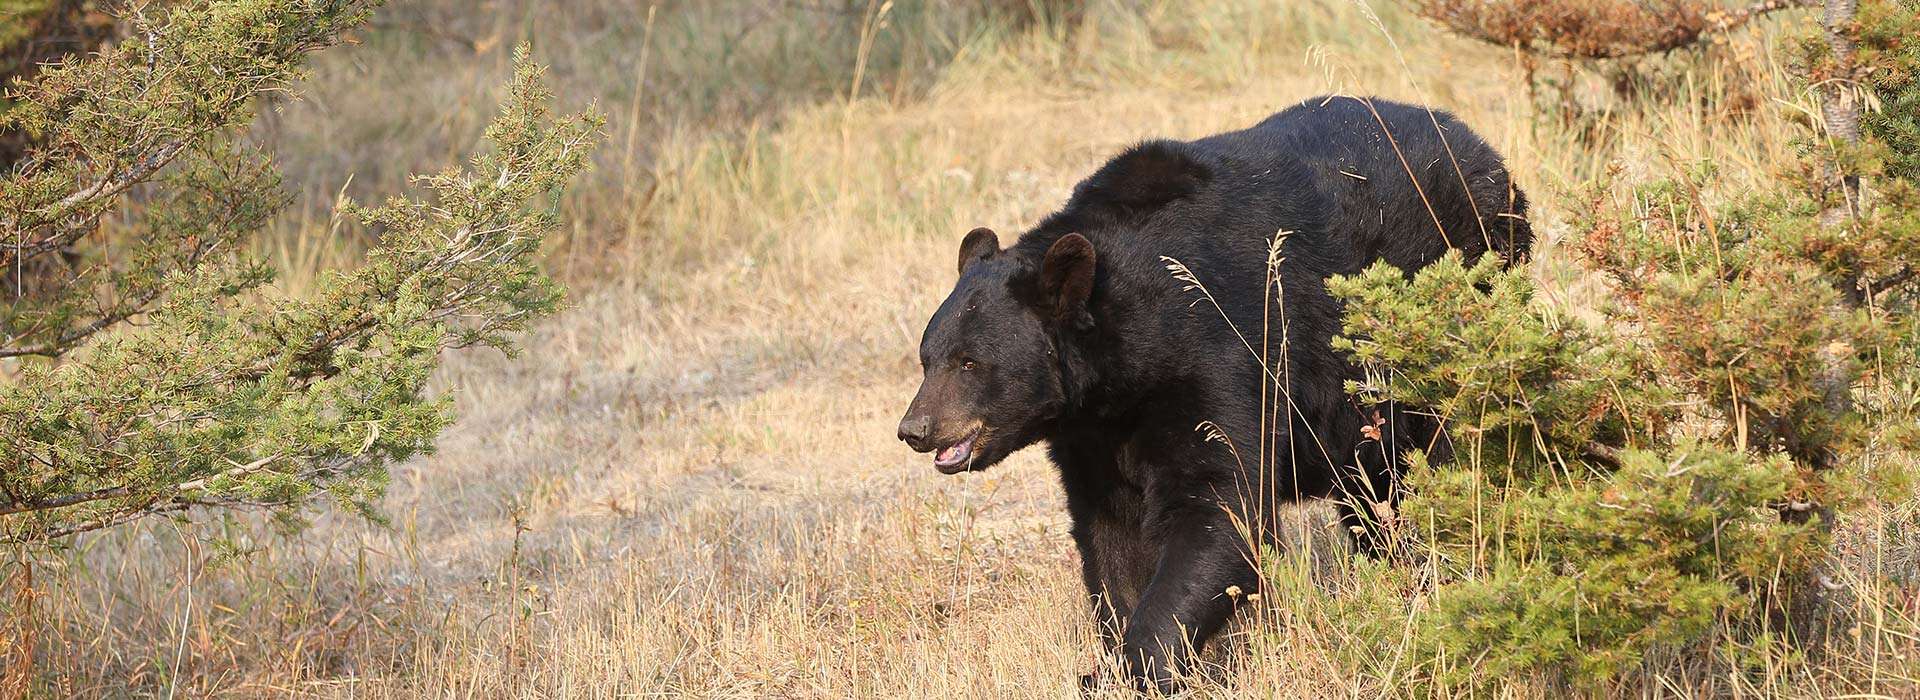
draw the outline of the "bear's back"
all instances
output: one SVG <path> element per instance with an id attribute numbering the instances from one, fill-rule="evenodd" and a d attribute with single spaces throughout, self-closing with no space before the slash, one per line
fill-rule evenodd
<path id="1" fill-rule="evenodd" d="M 1450 248 L 1460 248 L 1470 259 L 1492 249 L 1510 262 L 1526 258 L 1531 242 L 1524 195 L 1513 186 L 1501 155 L 1451 113 L 1381 99 L 1334 96 L 1309 99 L 1272 116 L 1247 131 L 1258 133 L 1261 144 L 1286 152 L 1314 173 L 1315 179 L 1332 202 L 1332 235 L 1340 237 L 1350 254 L 1339 272 L 1352 274 L 1379 258 L 1409 271 L 1431 263 Z"/>

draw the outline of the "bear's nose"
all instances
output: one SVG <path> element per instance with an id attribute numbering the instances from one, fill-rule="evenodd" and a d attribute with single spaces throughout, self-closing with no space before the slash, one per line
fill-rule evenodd
<path id="1" fill-rule="evenodd" d="M 898 428 L 898 437 L 916 451 L 925 452 L 930 449 L 926 442 L 931 432 L 932 420 L 929 414 L 919 416 L 908 416 L 901 421 Z"/>

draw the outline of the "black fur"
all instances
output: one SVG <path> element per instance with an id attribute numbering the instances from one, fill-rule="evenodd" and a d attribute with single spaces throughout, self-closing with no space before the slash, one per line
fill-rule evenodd
<path id="1" fill-rule="evenodd" d="M 1512 260 L 1525 256 L 1530 239 L 1524 196 L 1511 186 L 1499 154 L 1449 114 L 1384 101 L 1337 97 L 1306 101 L 1248 129 L 1189 142 L 1151 141 L 1119 155 L 1078 186 L 1069 202 L 1002 252 L 977 230 L 962 250 L 960 280 L 929 323 L 920 349 L 926 379 L 899 431 L 914 448 L 961 460 L 942 471 L 982 470 L 1020 448 L 1044 439 L 1062 478 L 1089 594 L 1107 639 L 1139 682 L 1165 683 L 1228 619 L 1237 601 L 1224 593 L 1231 585 L 1251 593 L 1258 586 L 1239 523 L 1253 523 L 1269 534 L 1276 503 L 1340 495 L 1347 524 L 1367 526 L 1363 503 L 1390 501 L 1398 451 L 1416 445 L 1444 452 L 1436 422 L 1410 410 L 1356 405 L 1342 390 L 1356 370 L 1328 344 L 1339 328 L 1341 308 L 1323 288 L 1328 275 L 1356 273 L 1376 259 L 1413 271 L 1457 246 L 1471 257 L 1492 249 Z M 1268 245 L 1277 232 L 1286 230 L 1278 293 L 1269 295 Z M 1168 271 L 1172 260 L 1186 267 L 1214 301 Z M 1369 440 L 1362 426 L 1378 423 L 1385 441 Z"/>

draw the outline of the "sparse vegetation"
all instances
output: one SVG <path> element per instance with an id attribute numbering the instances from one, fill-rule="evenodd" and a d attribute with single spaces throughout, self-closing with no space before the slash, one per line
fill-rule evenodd
<path id="1" fill-rule="evenodd" d="M 248 249 L 288 271 L 266 292 L 324 300 L 321 267 L 346 267 L 378 239 L 327 216 L 336 195 L 406 190 L 403 176 L 470 151 L 515 42 L 532 39 L 562 99 L 598 98 L 609 110 L 611 147 L 561 203 L 550 268 L 576 290 L 570 307 L 530 329 L 525 356 L 455 355 L 424 386 L 462 416 L 428 453 L 398 464 L 379 506 L 387 525 L 333 512 L 293 535 L 256 516 L 134 523 L 38 556 L 31 581 L 39 662 L 30 681 L 40 696 L 546 697 L 560 695 L 1070 697 L 1097 654 L 1053 476 L 1031 454 L 980 477 L 941 478 L 890 438 L 915 379 L 912 337 L 950 280 L 952 243 L 977 224 L 1013 230 L 1051 211 L 1089 166 L 1145 135 L 1195 136 L 1244 125 L 1300 97 L 1337 90 L 1445 105 L 1500 147 L 1534 201 L 1537 260 L 1514 275 L 1454 265 L 1411 280 L 1355 279 L 1351 292 L 1383 296 L 1373 320 L 1397 329 L 1396 343 L 1377 345 L 1378 386 L 1455 411 L 1464 467 L 1415 470 L 1422 494 L 1401 511 L 1405 543 L 1395 563 L 1348 559 L 1322 508 L 1293 512 L 1294 548 L 1271 553 L 1261 604 L 1194 682 L 1198 696 L 1768 696 L 1909 696 L 1920 673 L 1920 505 L 1903 477 L 1915 408 L 1910 301 L 1876 283 L 1902 280 L 1880 230 L 1906 225 L 1902 111 L 1911 72 L 1867 70 L 1866 147 L 1835 149 L 1808 125 L 1822 101 L 1801 77 L 1822 65 L 1798 48 L 1812 25 L 1772 18 L 1726 36 L 1734 51 L 1688 58 L 1688 100 L 1649 99 L 1572 124 L 1535 122 L 1512 50 L 1446 36 L 1401 6 L 1237 0 L 1093 4 L 1072 23 L 1015 21 L 1006 2 L 662 3 L 652 12 L 616 1 L 464 3 L 413 0 L 387 8 L 357 46 L 316 56 L 304 101 L 274 102 L 252 135 L 275 150 L 293 202 Z M 1776 583 L 1818 564 L 1834 588 L 1820 618 L 1829 640 L 1808 646 L 1771 618 Z M 1844 357 L 1857 404 L 1838 422 L 1773 421 L 1809 406 L 1804 377 L 1829 356 Z M 1826 155 L 1863 178 L 1874 208 L 1846 237 L 1826 233 L 1820 214 L 1845 195 L 1821 169 Z M 1898 3 L 1862 7 L 1861 65 L 1901 52 Z M 1816 479 L 1782 428 L 1842 447 L 1836 466 Z M 1831 529 L 1779 520 L 1777 505 L 1840 505 Z M 1786 333 L 1744 356 L 1700 340 L 1761 337 Z M 1851 271 L 1882 289 L 1845 313 Z M 1461 353 L 1493 347 L 1506 365 L 1467 364 Z"/>

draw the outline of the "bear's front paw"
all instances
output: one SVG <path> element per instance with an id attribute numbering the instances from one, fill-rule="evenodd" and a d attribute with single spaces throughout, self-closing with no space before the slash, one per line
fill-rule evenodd
<path id="1" fill-rule="evenodd" d="M 1124 655 L 1124 682 L 1134 691 L 1143 695 L 1174 695 L 1183 688 L 1176 678 L 1177 674 L 1174 667 L 1165 654 L 1144 651 Z"/>

